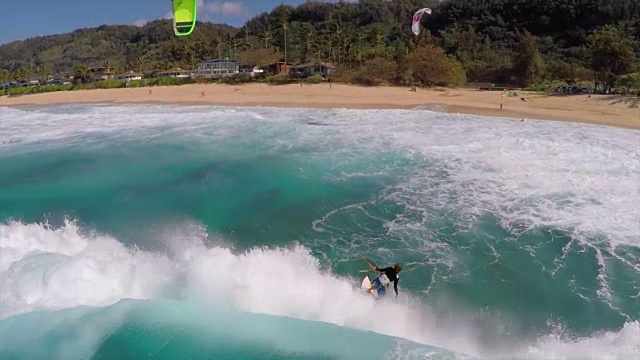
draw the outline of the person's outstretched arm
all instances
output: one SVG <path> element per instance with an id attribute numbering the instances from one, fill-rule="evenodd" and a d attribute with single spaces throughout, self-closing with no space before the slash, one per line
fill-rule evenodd
<path id="1" fill-rule="evenodd" d="M 398 294 L 398 290 L 397 287 L 399 280 L 397 277 L 394 281 L 394 290 L 397 298 Z"/>

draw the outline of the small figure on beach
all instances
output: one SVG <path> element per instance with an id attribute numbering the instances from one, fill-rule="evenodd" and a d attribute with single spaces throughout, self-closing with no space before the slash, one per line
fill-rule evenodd
<path id="1" fill-rule="evenodd" d="M 205 95 L 205 91 L 201 91 L 201 97 L 204 97 Z"/>

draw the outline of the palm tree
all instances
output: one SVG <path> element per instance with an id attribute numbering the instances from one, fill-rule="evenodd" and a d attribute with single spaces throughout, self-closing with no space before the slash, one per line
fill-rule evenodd
<path id="1" fill-rule="evenodd" d="M 320 64 L 321 62 L 321 58 L 323 51 L 323 46 L 321 41 L 319 40 L 317 40 L 312 46 L 312 51 L 314 55 L 316 55 L 318 63 Z"/>
<path id="2" fill-rule="evenodd" d="M 86 65 L 82 64 L 75 64 L 72 70 L 72 73 L 74 77 L 74 81 L 75 83 L 78 79 L 81 83 L 87 83 L 89 79 L 89 70 Z"/>
<path id="3" fill-rule="evenodd" d="M 362 64 L 364 59 L 364 55 L 362 50 L 360 49 L 355 49 L 353 52 L 353 56 L 356 61 L 358 62 L 360 70 L 362 68 Z"/>
<path id="4" fill-rule="evenodd" d="M 335 29 L 333 32 L 333 42 L 336 48 L 335 50 L 336 60 L 339 65 L 341 62 L 342 55 L 346 46 L 346 42 L 344 36 L 341 25 L 341 22 L 334 22 Z"/>
<path id="5" fill-rule="evenodd" d="M 0 86 L 2 90 L 2 94 L 1 92 L 0 95 L 4 95 L 6 90 L 5 89 L 5 84 L 9 82 L 11 77 L 11 73 L 7 70 L 6 69 L 2 69 L 1 71 L 0 69 Z"/>
<path id="6" fill-rule="evenodd" d="M 388 52 L 387 51 L 384 45 L 384 36 L 382 27 L 379 24 L 375 24 L 373 28 L 373 34 L 375 38 L 375 41 L 376 45 L 374 49 L 374 53 L 376 57 L 377 56 L 381 54 L 386 57 L 385 52 Z"/>
<path id="7" fill-rule="evenodd" d="M 263 31 L 262 38 L 264 41 L 265 45 L 265 49 L 269 48 L 268 47 L 268 45 L 272 38 L 272 34 L 270 30 L 269 32 L 268 30 L 264 32 Z"/>
<path id="8" fill-rule="evenodd" d="M 221 59 L 222 57 L 222 49 L 224 46 L 224 40 L 222 36 L 218 35 L 214 38 L 213 42 L 215 43 L 215 47 L 218 53 L 218 58 Z"/>
<path id="9" fill-rule="evenodd" d="M 253 45 L 251 41 L 250 40 L 250 34 L 249 29 L 245 26 L 242 31 L 244 35 L 245 39 L 245 43 L 249 48 L 250 50 L 253 49 Z"/>
<path id="10" fill-rule="evenodd" d="M 289 27 L 289 25 L 286 19 L 282 19 L 281 24 L 282 30 L 283 28 L 284 44 L 284 57 L 285 67 L 288 62 L 287 61 L 287 31 Z"/>
<path id="11" fill-rule="evenodd" d="M 30 67 L 22 65 L 15 73 L 15 80 L 19 82 L 24 82 L 30 79 L 31 75 L 31 72 Z"/>
<path id="12" fill-rule="evenodd" d="M 0 70 L 0 83 L 4 83 L 2 84 L 9 82 L 10 80 L 11 75 L 9 71 L 5 69 L 1 69 L 3 70 Z"/>
<path id="13" fill-rule="evenodd" d="M 234 53 L 233 58 L 236 59 L 237 57 L 237 50 L 238 46 L 243 42 L 239 38 L 230 36 L 229 40 L 230 42 L 230 44 L 232 44 L 234 49 Z"/>
<path id="14" fill-rule="evenodd" d="M 327 36 L 320 40 L 322 41 L 324 46 L 329 50 L 328 57 L 329 62 L 332 62 L 333 60 L 334 47 L 333 47 L 335 44 L 334 40 L 331 36 Z"/>
<path id="15" fill-rule="evenodd" d="M 111 60 L 107 60 L 103 63 L 103 67 L 107 70 L 107 74 L 112 75 L 116 75 L 111 73 L 115 70 L 114 68 L 114 64 Z"/>
<path id="16" fill-rule="evenodd" d="M 141 74 L 143 71 L 143 69 L 146 65 L 147 64 L 146 59 L 144 56 L 139 56 L 133 61 L 133 65 Z"/>
<path id="17" fill-rule="evenodd" d="M 29 82 L 33 76 L 37 75 L 37 71 L 38 67 L 33 63 L 31 63 L 27 66 L 29 74 L 29 80 L 28 78 Z"/>
<path id="18" fill-rule="evenodd" d="M 39 77 L 40 82 L 46 82 L 48 79 L 49 74 L 50 76 L 51 71 L 46 67 L 38 67 L 36 70 Z"/>
<path id="19" fill-rule="evenodd" d="M 314 32 L 313 28 L 309 24 L 305 24 L 306 26 L 302 28 L 302 32 L 304 37 L 306 41 L 305 55 L 307 59 L 305 60 L 309 61 L 309 55 L 312 54 L 312 40 L 314 36 Z"/>

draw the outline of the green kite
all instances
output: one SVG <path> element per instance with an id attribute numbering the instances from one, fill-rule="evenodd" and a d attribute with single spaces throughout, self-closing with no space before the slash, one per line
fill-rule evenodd
<path id="1" fill-rule="evenodd" d="M 197 5 L 196 0 L 172 0 L 173 5 L 174 19 L 173 25 L 174 27 L 174 31 L 177 36 L 186 36 L 192 33 L 195 27 L 196 21 L 196 9 Z"/>

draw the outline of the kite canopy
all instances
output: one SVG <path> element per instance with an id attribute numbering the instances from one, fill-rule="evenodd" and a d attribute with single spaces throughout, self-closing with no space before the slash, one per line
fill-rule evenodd
<path id="1" fill-rule="evenodd" d="M 194 29 L 196 22 L 196 14 L 197 0 L 172 0 L 173 5 L 174 19 L 173 23 L 174 31 L 177 36 L 186 36 L 192 33 Z"/>
<path id="2" fill-rule="evenodd" d="M 430 15 L 433 11 L 429 8 L 423 8 L 419 10 L 414 13 L 412 21 L 412 28 L 411 26 L 412 31 L 416 36 L 419 35 L 420 27 L 420 22 L 422 18 L 425 13 Z"/>

